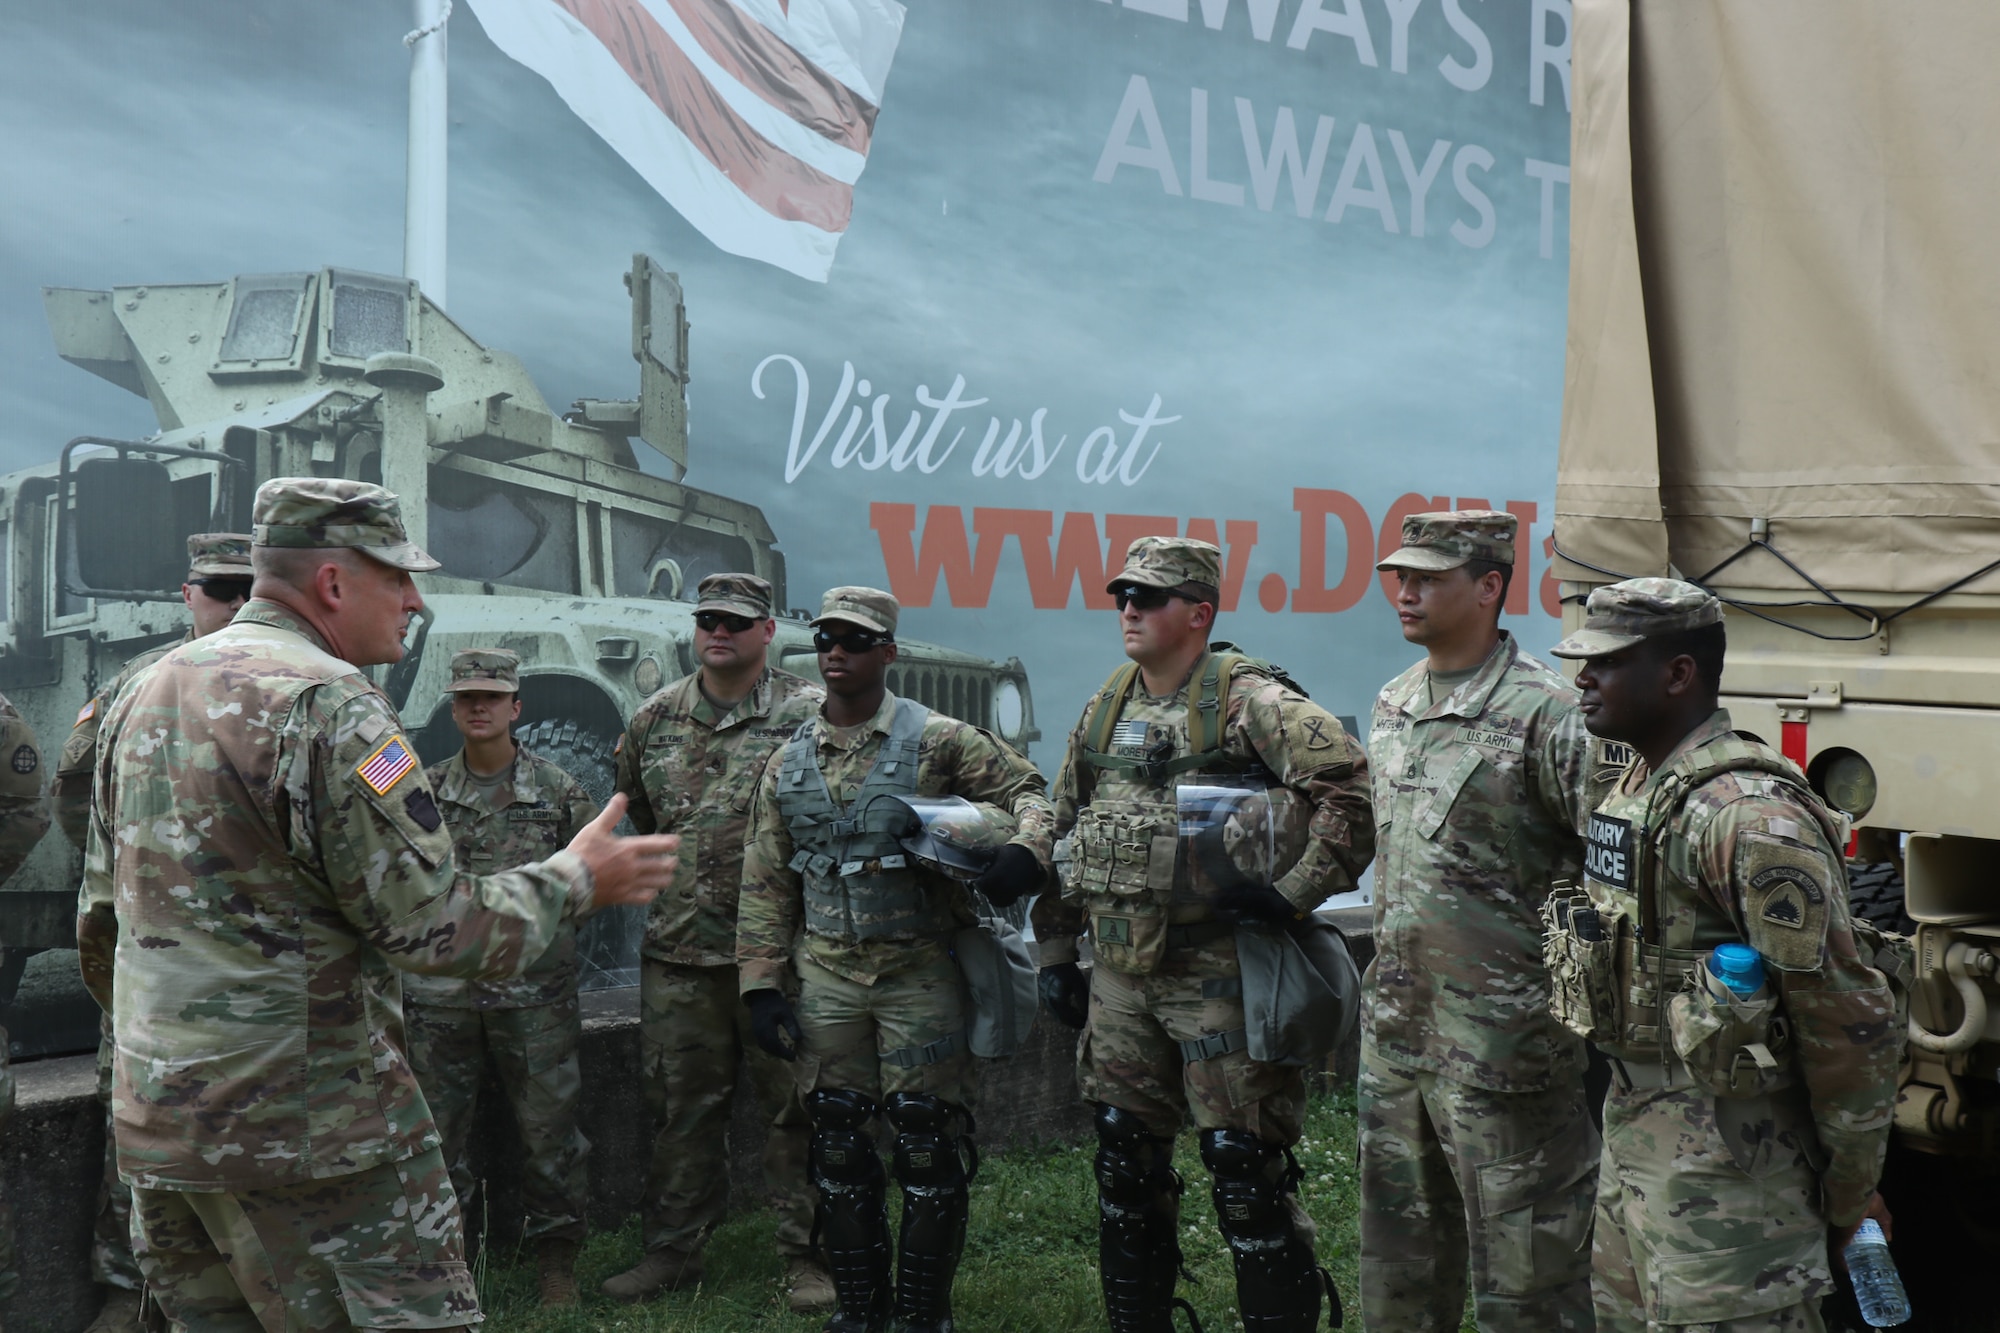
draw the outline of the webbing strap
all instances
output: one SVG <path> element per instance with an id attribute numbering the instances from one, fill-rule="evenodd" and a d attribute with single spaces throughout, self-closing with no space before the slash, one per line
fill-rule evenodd
<path id="1" fill-rule="evenodd" d="M 1241 976 L 1204 979 L 1201 984 L 1201 994 L 1203 999 L 1224 998 L 1240 998 L 1243 993 L 1243 984 Z"/>
<path id="2" fill-rule="evenodd" d="M 1140 673 L 1136 663 L 1128 662 L 1115 670 L 1093 701 L 1091 716 L 1084 735 L 1082 757 L 1091 768 L 1117 772 L 1141 772 L 1153 783 L 1202 768 L 1221 747 L 1228 686 L 1238 666 L 1249 659 L 1240 653 L 1208 652 L 1199 664 L 1199 686 L 1189 690 L 1187 726 L 1188 752 L 1170 760 L 1156 761 L 1110 754 L 1112 734 Z"/>
<path id="3" fill-rule="evenodd" d="M 885 1062 L 907 1069 L 935 1064 L 951 1058 L 965 1047 L 965 1032 L 961 1030 L 928 1043 L 891 1050 L 881 1057 Z"/>
<path id="4" fill-rule="evenodd" d="M 1184 1062 L 1189 1063 L 1215 1058 L 1247 1047 L 1247 1028 L 1239 1028 L 1231 1031 L 1212 1034 L 1195 1039 L 1177 1043 Z"/>

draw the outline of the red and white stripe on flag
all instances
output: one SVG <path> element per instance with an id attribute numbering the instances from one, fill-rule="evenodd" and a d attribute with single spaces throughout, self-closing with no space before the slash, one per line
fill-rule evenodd
<path id="1" fill-rule="evenodd" d="M 902 31 L 905 9 L 895 0 L 470 0 L 480 22 L 500 50 L 547 79 L 564 101 L 682 215 L 719 248 L 824 282 L 852 212 L 853 188 L 866 160 L 882 92 Z"/>

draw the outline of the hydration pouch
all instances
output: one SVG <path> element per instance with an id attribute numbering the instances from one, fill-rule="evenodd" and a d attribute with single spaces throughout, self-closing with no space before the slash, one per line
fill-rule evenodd
<path id="1" fill-rule="evenodd" d="M 1039 970 L 1017 928 L 996 913 L 982 909 L 975 924 L 956 931 L 951 950 L 969 992 L 967 1035 L 970 1052 L 978 1058 L 995 1058 L 1013 1054 L 1025 1043 L 1033 1028 L 1037 1010 Z"/>
<path id="2" fill-rule="evenodd" d="M 1718 1098 L 1750 1098 L 1762 1096 L 1790 1085 L 1792 1078 L 1790 1056 L 1792 1041 L 1789 1024 L 1780 1011 L 1779 997 L 1768 986 L 1755 996 L 1738 996 L 1710 972 L 1706 957 L 1696 961 L 1693 988 L 1674 995 L 1668 1004 L 1667 1024 L 1672 1045 L 1695 1084 Z"/>
<path id="3" fill-rule="evenodd" d="M 1583 887 L 1557 881 L 1542 908 L 1544 928 L 1544 961 L 1551 977 L 1550 1010 L 1554 1019 L 1582 1039 L 1608 1045 L 1618 1039 L 1623 1008 L 1618 978 L 1621 937 L 1631 932 L 1623 913 L 1602 911 Z"/>
<path id="4" fill-rule="evenodd" d="M 1167 948 L 1167 930 L 1175 864 L 1176 826 L 1171 810 L 1098 802 L 1080 812 L 1070 838 L 1069 873 L 1064 896 L 1081 904 L 1090 916 L 1094 959 L 1115 970 L 1138 976 L 1155 972 Z"/>

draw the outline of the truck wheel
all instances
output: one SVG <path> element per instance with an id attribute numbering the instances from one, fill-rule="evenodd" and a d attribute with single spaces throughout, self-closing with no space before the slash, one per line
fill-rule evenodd
<path id="1" fill-rule="evenodd" d="M 646 908 L 618 907 L 598 913 L 581 927 L 578 939 L 580 987 L 584 991 L 637 984 Z M 615 785 L 614 738 L 603 736 L 564 719 L 544 719 L 515 733 L 520 745 L 571 774 L 600 807 L 608 801 Z M 620 832 L 632 833 L 629 821 L 621 821 Z"/>
<path id="2" fill-rule="evenodd" d="M 1849 884 L 1849 902 L 1851 914 L 1883 930 L 1908 935 L 1914 935 L 1916 925 L 1906 912 L 1903 874 L 1896 863 L 1887 861 L 1870 863 L 1850 860 L 1847 864 Z"/>

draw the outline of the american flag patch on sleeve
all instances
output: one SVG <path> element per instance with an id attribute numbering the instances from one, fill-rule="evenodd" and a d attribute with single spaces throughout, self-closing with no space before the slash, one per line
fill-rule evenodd
<path id="1" fill-rule="evenodd" d="M 95 715 L 97 699 L 93 697 L 84 705 L 77 715 L 73 726 L 79 726 Z"/>
<path id="2" fill-rule="evenodd" d="M 384 795 L 403 777 L 417 766 L 416 759 L 400 736 L 393 736 L 357 766 L 356 773 L 377 795 Z"/>

